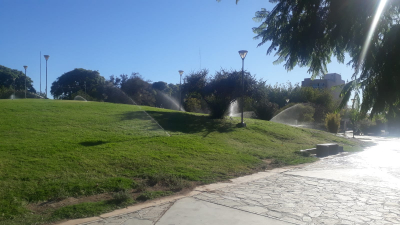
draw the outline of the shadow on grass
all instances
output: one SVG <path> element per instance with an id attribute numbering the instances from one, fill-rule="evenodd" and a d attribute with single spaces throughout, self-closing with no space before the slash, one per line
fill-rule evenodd
<path id="1" fill-rule="evenodd" d="M 86 146 L 87 147 L 100 145 L 108 143 L 109 142 L 101 141 L 87 141 L 83 142 L 78 143 L 83 146 Z"/>
<path id="2" fill-rule="evenodd" d="M 205 136 L 212 132 L 216 131 L 222 133 L 227 132 L 231 132 L 237 126 L 229 121 L 222 119 L 212 119 L 207 116 L 197 115 L 192 114 L 188 113 L 168 111 L 151 111 L 147 111 L 147 113 L 152 117 L 167 131 L 171 132 L 192 133 L 206 132 Z M 122 120 L 144 119 L 149 120 L 148 116 L 142 112 L 138 111 L 129 112 L 122 114 Z"/>

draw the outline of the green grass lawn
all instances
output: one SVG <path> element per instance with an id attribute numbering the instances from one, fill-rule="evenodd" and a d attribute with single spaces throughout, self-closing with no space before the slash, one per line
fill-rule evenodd
<path id="1" fill-rule="evenodd" d="M 57 202 L 70 197 L 89 196 L 104 193 L 122 193 L 128 200 L 123 204 L 165 195 L 183 188 L 190 182 L 209 183 L 228 179 L 264 169 L 268 166 L 263 160 L 268 159 L 277 165 L 289 165 L 316 161 L 316 158 L 303 156 L 295 151 L 313 147 L 318 143 L 337 142 L 345 146 L 345 150 L 360 149 L 357 143 L 320 131 L 296 128 L 271 122 L 246 118 L 247 128 L 236 128 L 239 119 L 213 120 L 204 115 L 148 107 L 106 103 L 92 102 L 19 99 L 21 100 L 0 100 L 0 223 L 8 224 L 17 223 L 26 224 L 38 221 L 48 221 L 92 215 L 119 207 L 113 200 L 109 205 L 107 201 L 85 203 L 71 209 L 72 206 L 41 212 L 30 212 L 29 206 L 38 202 L 53 201 Z M 133 192 L 142 193 L 138 199 L 130 199 L 129 194 Z M 162 191 L 148 191 L 155 186 L 162 186 Z M 71 210 L 79 210 L 84 213 L 71 212 Z M 85 209 L 91 213 L 85 214 Z"/>

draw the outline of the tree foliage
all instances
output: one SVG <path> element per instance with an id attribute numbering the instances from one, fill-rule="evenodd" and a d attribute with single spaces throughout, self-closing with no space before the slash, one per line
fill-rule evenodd
<path id="1" fill-rule="evenodd" d="M 338 113 L 328 113 L 326 116 L 325 121 L 325 125 L 328 131 L 332 133 L 338 133 L 340 126 L 340 119 L 341 121 L 340 114 Z"/>
<path id="2" fill-rule="evenodd" d="M 206 103 L 210 112 L 210 116 L 213 118 L 223 118 L 227 112 L 230 104 L 242 96 L 242 71 L 230 71 L 222 69 L 214 74 L 214 76 L 209 77 L 208 70 L 203 70 L 191 73 L 184 78 L 184 83 L 182 89 L 184 95 L 192 98 L 197 97 Z M 251 96 L 256 86 L 256 80 L 250 73 L 246 72 L 244 74 L 244 96 Z M 191 98 L 191 103 L 192 105 L 195 101 Z M 201 101 L 197 103 L 201 103 Z"/>
<path id="3" fill-rule="evenodd" d="M 0 87 L 4 90 L 8 89 L 11 90 L 20 90 L 24 91 L 25 89 L 25 73 L 21 71 L 13 69 L 3 66 L 0 65 Z M 36 91 L 33 87 L 33 83 L 32 79 L 28 76 L 26 78 L 26 86 L 28 91 L 31 92 L 36 93 Z"/>
<path id="4" fill-rule="evenodd" d="M 154 106 L 155 102 L 155 92 L 152 88 L 152 86 L 149 81 L 145 81 L 143 77 L 138 73 L 132 73 L 130 77 L 125 76 L 127 75 L 122 75 L 120 76 L 121 80 L 120 86 L 122 91 L 124 92 L 134 100 L 136 104 Z"/>
<path id="5" fill-rule="evenodd" d="M 66 73 L 57 78 L 52 84 L 50 93 L 56 98 L 61 99 L 73 99 L 75 93 L 79 91 L 86 92 L 87 95 L 95 99 L 102 99 L 102 93 L 98 91 L 99 87 L 105 84 L 105 78 L 101 76 L 99 72 L 80 68 L 79 69 L 75 69 Z"/>
<path id="6" fill-rule="evenodd" d="M 309 68 L 308 72 L 314 77 L 327 73 L 327 64 L 331 62 L 331 58 L 335 57 L 341 63 L 345 63 L 345 53 L 349 54 L 351 58 L 348 62 L 354 68 L 353 83 L 341 92 L 348 98 L 343 98 L 343 105 L 347 103 L 351 92 L 360 87 L 363 91 L 363 99 L 361 108 L 364 113 L 372 108 L 371 116 L 394 107 L 398 109 L 400 105 L 400 90 L 396 87 L 400 86 L 400 63 L 398 59 L 400 50 L 400 38 L 399 34 L 400 28 L 400 0 L 388 0 L 386 5 L 375 29 L 371 36 L 368 35 L 376 13 L 380 0 L 300 0 L 296 1 L 288 0 L 270 0 L 277 5 L 270 11 L 263 9 L 257 12 L 253 19 L 262 23 L 252 30 L 257 34 L 255 38 L 261 40 L 259 46 L 270 42 L 267 54 L 275 53 L 277 59 L 274 63 L 284 63 L 284 67 L 289 71 L 296 66 L 305 66 Z"/>

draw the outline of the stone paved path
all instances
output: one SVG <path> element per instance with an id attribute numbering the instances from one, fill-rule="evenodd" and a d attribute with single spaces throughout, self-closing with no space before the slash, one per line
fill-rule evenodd
<path id="1" fill-rule="evenodd" d="M 384 140 L 378 140 L 379 145 L 361 153 L 351 154 L 325 158 L 316 163 L 280 172 L 264 173 L 263 176 L 249 182 L 216 185 L 217 188 L 199 188 L 188 197 L 181 200 L 177 199 L 128 213 L 116 216 L 98 218 L 85 224 L 97 225 L 102 224 L 115 224 L 162 225 L 195 224 L 192 222 L 206 218 L 222 216 L 232 217 L 240 212 L 241 218 L 246 215 L 259 216 L 248 220 L 253 222 L 247 224 L 400 224 L 400 140 Z M 213 208 L 204 215 L 204 208 L 188 207 L 202 202 L 204 207 Z M 180 221 L 171 219 L 171 224 L 163 216 L 169 212 L 168 218 L 180 217 Z M 261 218 L 267 218 L 270 222 L 263 222 Z M 206 224 L 222 224 L 221 222 L 211 223 Z M 178 204 L 180 208 L 173 208 Z M 185 209 L 184 204 L 189 206 Z M 229 221 L 231 225 L 236 224 Z"/>
<path id="2" fill-rule="evenodd" d="M 252 182 L 218 190 L 213 193 L 204 193 L 194 196 L 195 198 L 257 214 L 268 216 L 297 224 L 360 224 L 364 223 L 373 224 L 400 224 L 400 199 L 399 190 L 385 188 L 372 186 L 364 186 L 360 187 L 356 184 L 323 179 L 278 174 L 270 177 Z"/>

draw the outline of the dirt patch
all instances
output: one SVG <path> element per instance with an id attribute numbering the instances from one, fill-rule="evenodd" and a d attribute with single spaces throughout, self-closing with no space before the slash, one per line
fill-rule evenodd
<path id="1" fill-rule="evenodd" d="M 265 170 L 271 170 L 277 168 L 283 167 L 286 165 L 281 162 L 277 160 L 273 159 L 263 159 L 265 160 L 261 160 L 266 164 L 266 166 Z"/>
<path id="2" fill-rule="evenodd" d="M 62 200 L 46 201 L 35 203 L 31 203 L 26 206 L 26 208 L 35 214 L 44 215 L 50 215 L 53 211 L 66 206 L 74 205 L 82 203 L 93 202 L 105 201 L 113 199 L 113 193 L 104 193 L 102 194 L 93 195 L 89 196 L 71 197 Z M 141 195 L 146 192 L 165 191 L 171 191 L 173 192 L 172 196 L 177 195 L 185 195 L 191 192 L 195 188 L 200 185 L 204 185 L 204 183 L 196 181 L 184 181 L 186 182 L 183 188 L 178 191 L 170 187 L 166 187 L 162 179 L 156 179 L 153 183 L 148 180 L 144 179 L 139 179 L 135 181 L 143 185 L 139 188 L 128 191 L 128 194 L 135 200 Z M 261 171 L 270 170 L 278 167 L 282 167 L 283 165 L 278 163 L 272 159 L 265 159 L 263 164 L 256 168 L 244 174 L 232 174 L 231 177 L 238 177 L 256 173 Z M 214 181 L 217 182 L 225 182 L 230 183 L 230 180 L 223 181 Z M 135 201 L 138 203 L 141 201 Z"/>
<path id="3" fill-rule="evenodd" d="M 112 193 L 102 193 L 104 194 L 90 195 L 92 196 L 71 197 L 58 201 L 45 201 L 36 203 L 32 203 L 27 205 L 27 209 L 36 214 L 48 214 L 57 209 L 67 206 L 74 205 L 82 203 L 91 202 L 95 202 L 111 200 L 113 199 Z M 143 190 L 139 191 L 134 189 L 129 191 L 128 192 L 132 199 L 135 199 L 146 191 L 151 191 L 149 192 L 158 191 L 169 191 L 171 190 L 160 185 L 155 185 L 151 187 L 147 187 Z M 191 184 L 181 190 L 176 192 L 172 195 L 179 195 L 186 194 L 190 192 L 197 186 L 202 184 L 199 182 L 188 182 Z"/>

